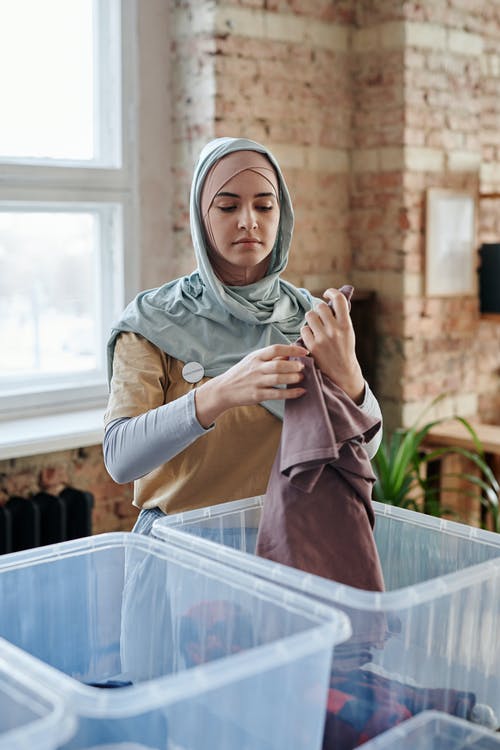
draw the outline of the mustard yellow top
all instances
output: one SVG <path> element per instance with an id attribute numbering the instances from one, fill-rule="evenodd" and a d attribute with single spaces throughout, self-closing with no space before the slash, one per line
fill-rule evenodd
<path id="1" fill-rule="evenodd" d="M 281 434 L 281 421 L 261 405 L 236 407 L 227 411 L 218 418 L 214 429 L 203 434 L 193 443 L 167 462 L 134 482 L 134 505 L 140 508 L 158 507 L 166 513 L 178 512 L 265 493 Z M 209 379 L 204 378 L 196 384 L 187 383 L 181 374 L 184 363 L 170 356 L 140 335 L 128 332 L 120 334 L 115 346 L 110 396 L 104 420 L 106 425 L 117 418 L 134 417 L 179 398 Z"/>

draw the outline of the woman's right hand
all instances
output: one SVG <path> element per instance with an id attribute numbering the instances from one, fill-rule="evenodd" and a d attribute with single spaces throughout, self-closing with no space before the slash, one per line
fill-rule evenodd
<path id="1" fill-rule="evenodd" d="M 208 380 L 195 390 L 195 402 L 197 418 L 201 425 L 207 428 L 225 411 L 236 406 L 255 405 L 263 401 L 292 399 L 300 397 L 306 391 L 299 385 L 303 378 L 303 364 L 298 360 L 292 360 L 288 358 L 307 356 L 308 350 L 303 347 L 295 344 L 286 345 L 275 344 L 250 353 L 239 362 L 224 373 Z"/>

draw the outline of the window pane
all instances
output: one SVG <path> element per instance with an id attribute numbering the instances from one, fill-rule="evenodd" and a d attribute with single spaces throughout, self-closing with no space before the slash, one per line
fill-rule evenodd
<path id="1" fill-rule="evenodd" d="M 22 376 L 66 374 L 97 369 L 101 361 L 99 258 L 99 215 L 93 212 L 12 212 L 0 212 L 0 379 Z"/>
<path id="2" fill-rule="evenodd" d="M 0 139 L 0 155 L 9 157 L 89 160 L 94 158 L 97 150 L 94 130 L 96 93 L 95 82 L 99 80 L 94 67 L 96 56 L 94 33 L 94 0 L 0 0 L 0 89 L 2 93 Z"/>

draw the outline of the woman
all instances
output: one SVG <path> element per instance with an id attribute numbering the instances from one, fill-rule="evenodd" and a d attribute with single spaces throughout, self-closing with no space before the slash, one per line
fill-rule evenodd
<path id="1" fill-rule="evenodd" d="M 346 298 L 336 289 L 327 289 L 324 303 L 279 277 L 287 263 L 293 228 L 293 212 L 288 190 L 276 159 L 262 145 L 245 139 L 220 138 L 206 145 L 194 171 L 190 203 L 191 230 L 198 267 L 194 273 L 137 295 L 113 330 L 109 345 L 111 388 L 105 419 L 104 456 L 108 471 L 116 482 L 134 481 L 134 504 L 141 509 L 134 531 L 149 534 L 155 518 L 170 513 L 264 493 L 279 442 L 285 400 L 300 398 L 303 363 L 295 358 L 310 354 L 319 368 L 367 413 L 380 417 L 379 406 L 363 377 L 355 352 L 355 339 Z M 375 453 L 381 438 L 380 432 L 366 446 L 370 458 Z M 294 343 L 300 335 L 304 346 Z"/>

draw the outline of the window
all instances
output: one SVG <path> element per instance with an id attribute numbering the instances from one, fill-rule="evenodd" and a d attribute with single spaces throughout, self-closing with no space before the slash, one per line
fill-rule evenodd
<path id="1" fill-rule="evenodd" d="M 24 416 L 103 405 L 107 393 L 105 347 L 112 321 L 123 307 L 127 288 L 133 288 L 135 281 L 125 276 L 126 238 L 134 234 L 134 197 L 132 188 L 131 123 L 124 115 L 123 101 L 133 99 L 129 72 L 133 49 L 126 19 L 127 0 L 0 0 L 0 89 L 2 93 L 0 140 L 0 417 Z M 127 65 L 120 52 L 127 49 Z"/>

